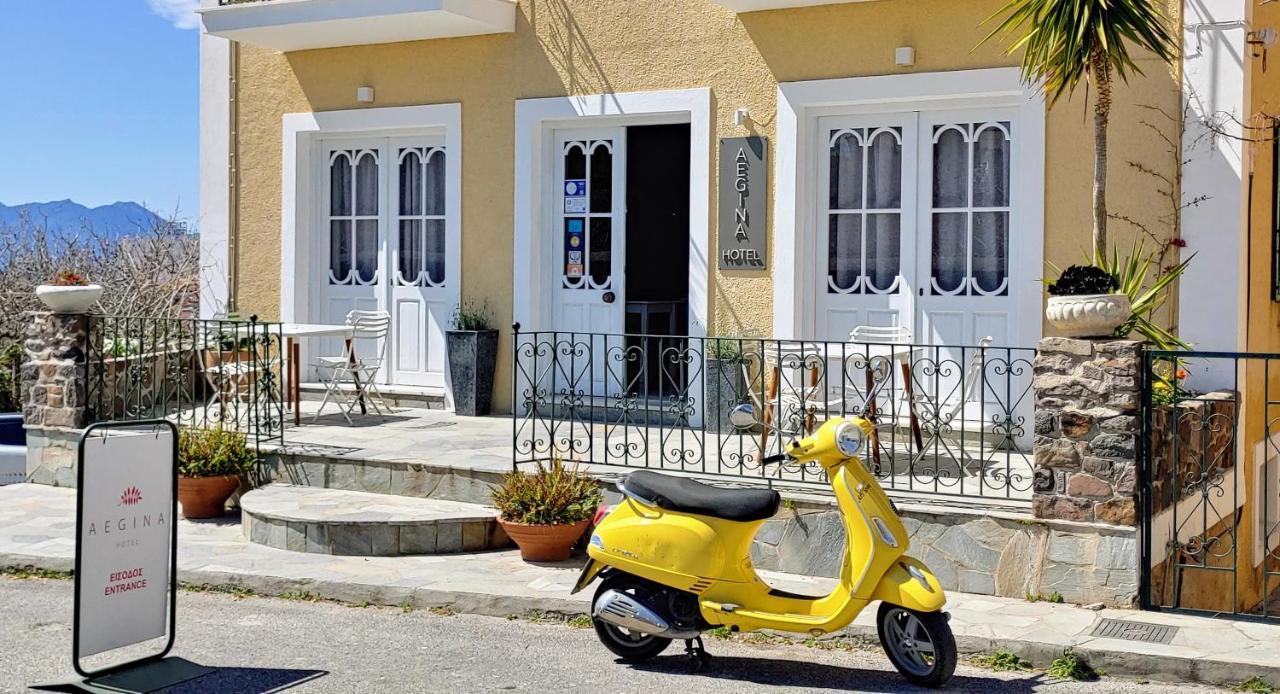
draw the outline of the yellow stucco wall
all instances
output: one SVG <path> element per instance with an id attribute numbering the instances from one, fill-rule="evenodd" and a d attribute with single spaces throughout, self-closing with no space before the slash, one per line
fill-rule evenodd
<path id="1" fill-rule="evenodd" d="M 510 323 L 512 301 L 512 269 L 514 101 L 522 98 L 699 87 L 712 89 L 716 139 L 752 133 L 732 123 L 735 109 L 750 108 L 754 132 L 775 140 L 776 90 L 778 82 L 902 73 L 894 64 L 894 48 L 909 44 L 917 49 L 916 73 L 1015 65 L 995 44 L 974 49 L 988 31 L 979 24 L 1003 4 L 1003 0 L 881 0 L 739 15 L 705 0 L 520 0 L 515 34 L 309 51 L 281 54 L 244 46 L 240 56 L 239 94 L 240 197 L 238 207 L 239 309 L 269 318 L 279 312 L 281 117 L 284 113 L 357 108 L 356 87 L 374 85 L 378 107 L 461 102 L 463 111 L 463 297 L 488 302 L 500 324 Z M 1143 59 L 1146 75 L 1119 89 L 1112 133 L 1111 200 L 1113 211 L 1158 226 L 1165 210 L 1155 182 L 1127 165 L 1132 161 L 1166 173 L 1175 169 L 1177 156 L 1162 156 L 1157 138 L 1137 123 L 1145 117 L 1176 141 L 1181 104 L 1175 76 L 1168 67 Z M 1052 109 L 1047 122 L 1045 259 L 1062 266 L 1078 261 L 1089 243 L 1092 152 L 1091 120 L 1083 94 Z M 772 325 L 771 277 L 769 273 L 712 271 L 710 332 L 723 335 L 768 335 Z M 1113 239 L 1125 243 L 1135 231 L 1120 221 L 1112 224 Z M 715 190 L 707 190 L 713 216 L 707 234 L 715 257 Z M 509 380 L 504 340 L 497 383 Z M 1140 107 L 1157 108 L 1171 118 L 1153 117 Z M 498 406 L 505 406 L 510 395 L 498 387 Z"/>

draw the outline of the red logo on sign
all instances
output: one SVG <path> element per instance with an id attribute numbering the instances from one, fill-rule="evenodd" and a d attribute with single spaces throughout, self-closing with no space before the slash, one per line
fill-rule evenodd
<path id="1" fill-rule="evenodd" d="M 121 497 L 121 504 L 126 505 L 137 505 L 142 499 L 142 495 L 140 490 L 136 487 L 131 487 L 123 490 Z"/>

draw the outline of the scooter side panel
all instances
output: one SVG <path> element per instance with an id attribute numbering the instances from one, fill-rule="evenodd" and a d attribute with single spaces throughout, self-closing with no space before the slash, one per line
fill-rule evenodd
<path id="1" fill-rule="evenodd" d="M 738 523 L 697 515 L 677 513 L 643 505 L 628 498 L 605 517 L 593 534 L 588 553 L 594 559 L 636 575 L 683 590 L 694 590 L 696 584 L 707 585 L 704 579 L 741 582 L 751 580 L 748 558 L 744 567 L 736 564 L 739 559 L 749 557 L 750 541 L 761 523 Z"/>

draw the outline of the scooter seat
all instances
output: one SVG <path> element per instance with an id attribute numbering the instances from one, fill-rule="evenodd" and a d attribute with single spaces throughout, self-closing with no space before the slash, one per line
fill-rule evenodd
<path id="1" fill-rule="evenodd" d="M 757 521 L 772 517 L 777 511 L 781 502 L 780 494 L 774 490 L 756 489 L 731 489 L 707 485 L 688 478 L 664 475 L 648 471 L 637 471 L 626 476 L 622 483 L 627 493 L 642 501 L 667 510 L 742 522 Z"/>

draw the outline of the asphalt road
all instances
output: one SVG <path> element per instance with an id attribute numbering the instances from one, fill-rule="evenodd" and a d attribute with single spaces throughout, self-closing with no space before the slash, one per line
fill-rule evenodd
<path id="1" fill-rule="evenodd" d="M 299 684 L 289 691 L 341 693 L 400 692 L 589 692 L 593 694 L 669 692 L 715 693 L 816 691 L 911 692 L 878 650 L 826 650 L 798 645 L 766 645 L 709 639 L 708 650 L 716 657 L 707 670 L 691 675 L 678 645 L 644 666 L 621 665 L 597 642 L 594 631 L 567 625 L 384 608 L 360 608 L 304 601 L 182 592 L 179 597 L 178 640 L 173 654 L 217 669 L 211 674 L 168 691 L 185 693 L 226 694 L 264 693 Z M 70 672 L 71 581 L 0 579 L 0 692 L 21 692 L 31 683 L 56 680 Z M 1107 678 L 1095 683 L 1057 682 L 1037 672 L 996 673 L 961 664 L 949 690 L 981 692 L 1128 692 L 1184 694 L 1204 688 L 1141 683 Z"/>

